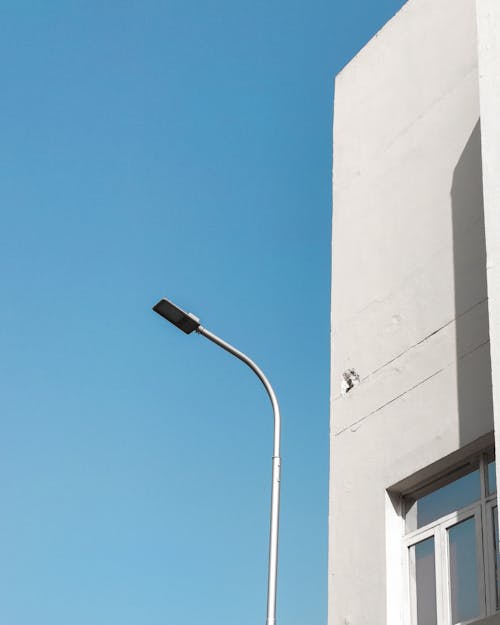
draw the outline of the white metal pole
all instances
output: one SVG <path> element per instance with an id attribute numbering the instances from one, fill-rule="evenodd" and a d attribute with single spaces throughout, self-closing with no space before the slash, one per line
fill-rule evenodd
<path id="1" fill-rule="evenodd" d="M 262 383 L 271 401 L 274 414 L 274 433 L 272 467 L 272 478 L 270 528 L 268 575 L 267 614 L 266 625 L 276 625 L 276 618 L 277 575 L 278 557 L 279 514 L 280 504 L 280 479 L 281 469 L 280 446 L 280 436 L 281 420 L 278 402 L 272 386 L 260 368 L 248 357 L 234 347 L 200 325 L 196 331 L 242 361 L 253 370 Z"/>

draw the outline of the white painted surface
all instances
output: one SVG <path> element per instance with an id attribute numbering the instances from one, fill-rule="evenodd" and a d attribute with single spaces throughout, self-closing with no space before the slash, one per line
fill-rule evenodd
<path id="1" fill-rule="evenodd" d="M 397 518 L 388 517 L 387 489 L 449 456 L 493 430 L 483 210 L 475 0 L 411 0 L 336 78 L 334 121 L 331 428 L 329 591 L 329 625 L 401 625 L 401 589 L 394 589 L 401 566 L 396 542 L 386 541 L 386 533 L 403 532 Z M 340 396 L 342 372 L 354 367 L 362 381 L 344 397 Z M 500 287 L 500 256 L 496 278 Z"/>
<path id="2" fill-rule="evenodd" d="M 487 261 L 487 279 L 489 299 L 489 316 L 494 416 L 496 437 L 496 447 L 500 450 L 500 272 L 500 2 L 496 0 L 476 0 L 478 33 L 480 102 L 482 138 L 483 184 Z M 500 480 L 500 462 L 497 467 L 497 480 Z"/>

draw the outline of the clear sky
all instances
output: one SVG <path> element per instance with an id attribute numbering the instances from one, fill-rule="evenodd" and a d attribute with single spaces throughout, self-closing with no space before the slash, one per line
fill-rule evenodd
<path id="1" fill-rule="evenodd" d="M 401 5 L 402 0 L 308 0 L 241 0 L 41 1 L 0 1 L 0 175 L 2 299 L 0 310 L 0 625 L 264 625 L 273 416 L 264 389 L 246 367 L 199 336 L 182 334 L 150 311 L 157 299 L 166 296 L 201 317 L 203 324 L 249 354 L 266 371 L 279 397 L 283 415 L 283 464 L 278 625 L 322 625 L 326 624 L 328 483 L 329 317 L 333 77 Z"/>

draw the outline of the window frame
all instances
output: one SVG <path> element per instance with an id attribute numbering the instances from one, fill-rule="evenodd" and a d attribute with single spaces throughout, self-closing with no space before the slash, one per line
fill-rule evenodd
<path id="1" fill-rule="evenodd" d="M 485 567 L 487 591 L 487 598 L 488 614 L 494 614 L 500 611 L 500 596 L 497 597 L 496 562 L 497 553 L 495 547 L 494 533 L 495 531 L 493 520 L 493 511 L 496 507 L 498 515 L 498 502 L 496 496 L 496 492 L 488 497 L 489 501 L 484 504 L 484 520 L 483 524 L 485 540 L 485 550 L 490 556 L 485 563 Z"/>
<path id="2" fill-rule="evenodd" d="M 471 457 L 469 462 L 458 467 L 423 487 L 416 489 L 402 499 L 408 504 L 403 516 L 406 523 L 406 515 L 411 505 L 421 497 L 438 489 L 468 473 L 463 471 L 467 465 L 473 472 L 478 467 L 480 476 L 480 498 L 471 504 L 447 514 L 421 527 L 405 533 L 403 540 L 403 563 L 406 574 L 406 622 L 412 625 L 417 625 L 417 597 L 415 561 L 415 550 L 410 548 L 433 536 L 434 541 L 434 556 L 435 568 L 437 625 L 452 625 L 451 584 L 450 553 L 448 532 L 450 528 L 470 518 L 475 518 L 476 550 L 476 566 L 479 600 L 479 615 L 470 620 L 459 622 L 453 625 L 467 625 L 487 616 L 500 612 L 500 597 L 497 598 L 495 561 L 496 557 L 494 535 L 493 510 L 498 507 L 497 492 L 488 495 L 488 464 L 495 459 L 492 448 Z M 454 479 L 448 479 L 455 475 Z"/>

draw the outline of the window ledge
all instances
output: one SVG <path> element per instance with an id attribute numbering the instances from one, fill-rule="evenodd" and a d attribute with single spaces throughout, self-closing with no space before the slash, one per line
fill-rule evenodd
<path id="1" fill-rule="evenodd" d="M 500 612 L 498 612 L 494 615 L 476 620 L 473 621 L 473 625 L 500 625 Z"/>

